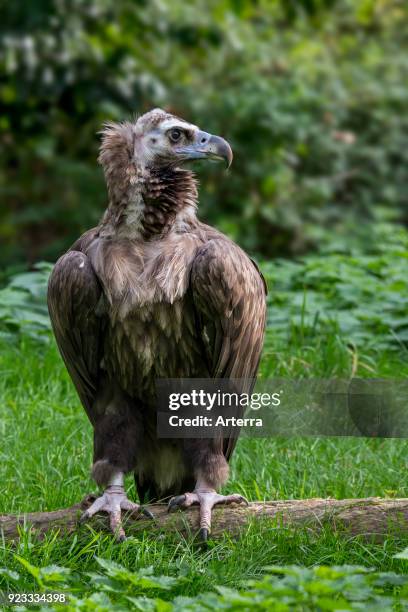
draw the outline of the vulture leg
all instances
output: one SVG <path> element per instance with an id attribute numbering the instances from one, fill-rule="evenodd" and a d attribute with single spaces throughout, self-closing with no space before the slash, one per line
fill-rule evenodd
<path id="1" fill-rule="evenodd" d="M 100 382 L 100 389 L 93 406 L 95 415 L 94 436 L 94 464 L 92 470 L 92 476 L 99 486 L 105 490 L 82 515 L 81 519 L 82 523 L 98 512 L 107 512 L 110 517 L 110 527 L 116 538 L 120 542 L 126 539 L 122 523 L 122 510 L 137 514 L 143 514 L 150 518 L 154 518 L 152 514 L 146 509 L 128 499 L 124 487 L 124 475 L 133 469 L 137 461 L 137 456 L 140 448 L 143 429 L 139 413 L 133 409 L 134 405 L 125 394 L 108 379 Z"/>
<path id="2" fill-rule="evenodd" d="M 130 501 L 126 495 L 123 484 L 112 484 L 107 487 L 102 495 L 94 501 L 90 507 L 82 514 L 80 521 L 84 522 L 98 512 L 107 512 L 110 516 L 110 527 L 116 538 L 120 542 L 126 540 L 126 536 L 122 523 L 122 510 L 127 511 L 133 514 L 137 514 L 141 513 L 150 518 L 154 518 L 150 511 L 141 507 L 140 505 Z M 123 475 L 119 474 L 116 481 L 123 481 Z"/>
<path id="3" fill-rule="evenodd" d="M 207 540 L 211 530 L 211 520 L 212 508 L 217 504 L 244 503 L 248 506 L 248 502 L 241 494 L 222 495 L 217 493 L 216 490 L 203 483 L 197 483 L 196 487 L 192 493 L 187 493 L 172 498 L 169 502 L 168 511 L 178 508 L 183 509 L 195 504 L 200 504 L 200 536 L 203 541 Z"/>
<path id="4" fill-rule="evenodd" d="M 186 455 L 190 459 L 196 478 L 195 490 L 171 498 L 168 505 L 169 512 L 178 508 L 184 509 L 194 504 L 200 505 L 200 536 L 205 542 L 211 530 L 211 515 L 212 509 L 216 504 L 249 503 L 242 495 L 236 494 L 224 496 L 216 492 L 227 480 L 229 470 L 227 461 L 222 451 L 222 440 L 214 439 L 209 440 L 203 439 L 201 440 L 185 440 L 184 448 Z"/>

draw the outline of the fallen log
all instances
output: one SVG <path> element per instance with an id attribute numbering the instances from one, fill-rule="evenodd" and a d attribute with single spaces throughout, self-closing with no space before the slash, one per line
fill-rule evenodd
<path id="1" fill-rule="evenodd" d="M 318 499 L 252 502 L 247 506 L 240 505 L 216 506 L 213 511 L 212 530 L 212 537 L 218 537 L 225 531 L 235 536 L 242 532 L 252 521 L 262 521 L 264 528 L 286 527 L 290 528 L 301 527 L 318 531 L 328 525 L 332 530 L 354 536 L 359 535 L 377 541 L 381 541 L 388 536 L 400 537 L 408 534 L 408 499 L 386 499 L 373 497 L 360 499 Z M 79 524 L 79 517 L 96 497 L 90 494 L 80 503 L 60 510 L 45 512 L 34 512 L 17 515 L 0 515 L 0 532 L 5 540 L 17 539 L 22 529 L 29 529 L 40 537 L 51 530 L 57 529 L 62 534 L 69 534 L 85 528 Z M 127 513 L 123 520 L 128 536 L 144 529 L 154 535 L 161 531 L 194 535 L 198 529 L 198 508 L 193 506 L 184 511 L 168 513 L 166 504 L 152 504 L 147 507 L 152 511 L 155 517 L 154 521 Z M 87 524 L 96 530 L 108 530 L 107 516 L 101 513 L 89 520 Z"/>

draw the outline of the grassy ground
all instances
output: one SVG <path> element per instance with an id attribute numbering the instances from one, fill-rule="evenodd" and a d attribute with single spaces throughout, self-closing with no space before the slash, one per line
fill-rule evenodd
<path id="1" fill-rule="evenodd" d="M 32 573 L 23 567 L 16 554 L 35 566 L 59 565 L 71 569 L 75 574 L 79 591 L 93 592 L 87 575 L 98 568 L 96 557 L 115 560 L 132 571 L 152 565 L 156 573 L 171 576 L 180 575 L 184 577 L 172 593 L 193 596 L 213 589 L 216 584 L 238 588 L 245 580 L 262 576 L 265 566 L 295 564 L 304 566 L 354 564 L 407 574 L 407 562 L 392 558 L 396 552 L 408 546 L 408 537 L 390 538 L 382 544 L 368 543 L 359 538 L 346 538 L 325 530 L 317 538 L 304 530 L 292 531 L 263 524 L 250 529 L 238 543 L 226 535 L 204 552 L 190 542 L 173 536 L 152 537 L 146 534 L 137 535 L 121 546 L 115 545 L 110 535 L 97 534 L 85 527 L 75 536 L 60 538 L 50 535 L 41 543 L 25 535 L 16 548 L 4 542 L 0 546 L 0 566 L 20 572 L 19 590 L 35 588 L 36 583 Z M 96 489 L 89 477 L 91 458 L 91 428 L 78 401 L 53 342 L 39 345 L 23 335 L 18 342 L 1 344 L 0 361 L 0 424 L 1 446 L 0 513 L 53 509 L 70 505 Z M 408 444 L 407 440 L 348 438 L 277 438 L 264 440 L 240 440 L 232 464 L 232 474 L 225 492 L 241 492 L 250 499 L 268 499 L 321 497 L 408 496 L 407 464 Z M 342 330 L 342 321 L 327 320 L 322 324 L 308 323 L 305 308 L 299 324 L 290 318 L 282 322 L 280 329 L 286 328 L 286 334 L 278 333 L 271 324 L 268 331 L 260 376 L 391 376 L 406 377 L 408 373 L 408 353 L 401 342 L 387 343 L 388 333 L 378 333 L 378 343 L 357 344 Z M 281 315 L 285 313 L 289 289 L 281 286 L 276 294 L 280 300 Z M 0 587 L 13 589 L 13 578 L 0 570 Z M 131 497 L 135 495 L 131 478 L 127 482 Z M 298 298 L 301 292 L 293 290 L 293 296 Z"/>
<path id="2" fill-rule="evenodd" d="M 0 512 L 11 512 L 53 509 L 71 504 L 95 488 L 88 477 L 91 455 L 91 429 L 71 387 L 54 345 L 38 355 L 29 342 L 2 354 L 2 378 L 0 392 L 2 410 L 0 423 L 2 476 L 0 487 Z M 152 565 L 160 573 L 172 575 L 182 568 L 189 580 L 179 590 L 184 594 L 194 595 L 217 584 L 236 586 L 246 579 L 261 575 L 265 565 L 281 564 L 362 564 L 382 570 L 405 571 L 405 564 L 391 557 L 394 553 L 408 545 L 408 538 L 391 539 L 380 545 L 368 544 L 359 539 L 345 539 L 326 531 L 317 539 L 302 531 L 294 532 L 265 527 L 252 530 L 238 543 L 226 538 L 204 553 L 188 542 L 174 537 L 156 538 L 141 534 L 121 547 L 113 544 L 111 536 L 91 533 L 86 528 L 77 536 L 63 539 L 51 537 L 39 544 L 24 537 L 16 552 L 36 566 L 59 564 L 84 574 L 95 568 L 95 556 L 115 559 L 130 569 Z M 404 440 L 318 439 L 277 439 L 240 441 L 232 466 L 232 475 L 226 491 L 240 491 L 251 499 L 307 498 L 315 496 L 358 497 L 373 495 L 408 496 L 407 471 L 408 442 Z M 0 566 L 21 570 L 14 548 L 5 544 L 0 549 Z M 34 587 L 32 576 L 26 572 L 23 584 L 27 589 Z M 133 484 L 130 478 L 127 484 L 134 495 Z M 297 358 L 295 350 L 290 359 Z"/>

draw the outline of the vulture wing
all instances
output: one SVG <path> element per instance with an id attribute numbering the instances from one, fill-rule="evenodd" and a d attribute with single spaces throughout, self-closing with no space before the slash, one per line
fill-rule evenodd
<path id="1" fill-rule="evenodd" d="M 209 241 L 198 251 L 192 269 L 191 284 L 200 333 L 206 352 L 210 375 L 215 378 L 255 379 L 263 344 L 266 309 L 266 283 L 257 267 L 238 246 L 226 239 L 218 238 Z M 223 453 L 228 460 L 236 444 L 236 438 L 223 439 Z"/>
<path id="2" fill-rule="evenodd" d="M 71 250 L 58 260 L 49 279 L 48 292 L 48 306 L 53 329 L 59 350 L 90 420 L 94 424 L 93 406 L 95 398 L 99 375 L 101 332 L 102 318 L 96 314 L 102 293 L 98 280 L 86 255 L 76 250 Z"/>

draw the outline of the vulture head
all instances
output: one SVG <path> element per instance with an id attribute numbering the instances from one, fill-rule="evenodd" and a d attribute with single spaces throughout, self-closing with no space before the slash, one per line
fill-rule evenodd
<path id="1" fill-rule="evenodd" d="M 120 123 L 108 122 L 103 127 L 99 161 L 103 167 L 108 184 L 112 179 L 120 180 L 116 172 L 132 175 L 132 167 L 140 174 L 146 174 L 150 171 L 172 169 L 190 161 L 201 160 L 224 160 L 229 168 L 233 156 L 231 148 L 227 141 L 220 137 L 213 135 L 201 130 L 195 125 L 160 109 L 155 109 L 137 118 L 135 122 L 126 121 Z"/>
<path id="2" fill-rule="evenodd" d="M 196 204 L 197 190 L 193 174 L 190 170 L 182 168 L 184 164 L 198 160 L 224 160 L 229 168 L 233 157 L 231 148 L 227 141 L 219 136 L 213 135 L 188 122 L 161 109 L 155 109 L 139 117 L 135 122 L 127 121 L 119 123 L 109 122 L 103 128 L 99 159 L 104 171 L 110 199 L 110 205 L 105 218 L 116 225 L 123 222 L 129 225 L 129 219 L 137 219 L 138 225 L 143 225 L 146 236 L 155 227 L 154 233 L 161 231 L 160 226 L 168 228 L 179 212 L 187 208 L 194 208 Z"/>
<path id="3" fill-rule="evenodd" d="M 160 109 L 154 109 L 139 118 L 134 125 L 135 143 L 134 155 L 136 160 L 144 167 L 171 167 L 178 166 L 186 162 L 205 159 L 214 160 L 224 160 L 229 168 L 232 161 L 232 151 L 230 146 L 224 139 L 201 130 L 195 125 L 189 123 Z"/>

